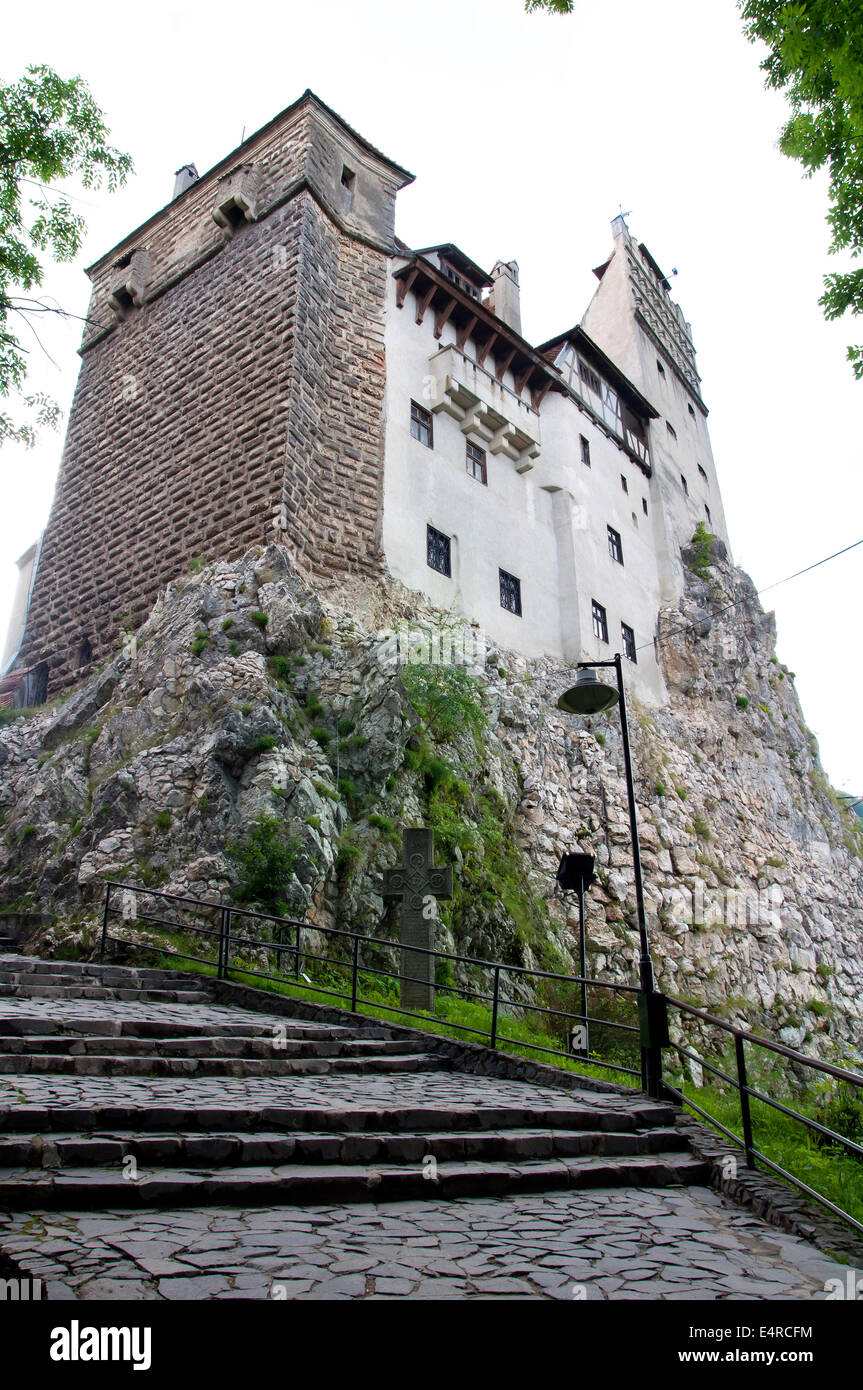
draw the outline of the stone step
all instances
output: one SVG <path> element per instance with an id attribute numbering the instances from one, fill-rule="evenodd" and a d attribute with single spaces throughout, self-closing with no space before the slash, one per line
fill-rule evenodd
<path id="1" fill-rule="evenodd" d="M 43 1134 L 53 1132 L 97 1133 L 121 1129 L 139 1132 L 188 1131 L 207 1134 L 224 1131 L 296 1133 L 301 1132 L 394 1132 L 413 1135 L 434 1132 L 482 1133 L 502 1129 L 527 1129 L 591 1131 L 620 1134 L 674 1127 L 676 1112 L 672 1106 L 646 1101 L 611 1110 L 576 1104 L 543 1110 L 539 1105 L 397 1105 L 320 1106 L 257 1104 L 223 1105 L 162 1102 L 154 1099 L 148 1103 L 82 1104 L 0 1104 L 0 1135 L 12 1133 Z"/>
<path id="2" fill-rule="evenodd" d="M 17 955 L 19 950 L 16 940 L 10 936 L 0 935 L 0 958 L 6 955 Z M 2 968 L 2 959 L 0 959 L 0 970 Z"/>
<path id="3" fill-rule="evenodd" d="M 7 1004 L 0 1007 L 0 1050 L 21 1050 L 6 1047 L 7 1039 L 92 1038 L 166 1039 L 223 1038 L 273 1038 L 275 1026 L 284 1030 L 283 1036 L 289 1039 L 338 1040 L 355 1037 L 356 1033 L 347 1027 L 287 1018 L 274 1018 L 268 1023 L 241 1022 L 236 1023 L 211 1021 L 183 1022 L 157 1018 L 122 1019 L 109 1017 L 58 1018 L 51 1015 L 29 1015 Z M 368 1030 L 367 1037 L 390 1038 L 388 1029 Z"/>
<path id="4" fill-rule="evenodd" d="M 131 1036 L 107 1037 L 103 1035 L 84 1038 L 62 1034 L 52 1036 L 22 1037 L 0 1032 L 0 1071 L 4 1057 L 77 1056 L 176 1058 L 258 1058 L 277 1061 L 295 1058 L 334 1058 L 350 1056 L 405 1055 L 426 1052 L 426 1044 L 422 1041 L 353 1037 L 304 1039 L 300 1038 L 234 1034 L 223 1036 L 208 1033 L 188 1038 L 155 1035 L 142 1038 Z"/>
<path id="5" fill-rule="evenodd" d="M 191 980 L 197 981 L 204 978 L 193 972 L 147 967 L 132 967 L 114 966 L 93 962 L 50 960 L 19 955 L 12 960 L 0 963 L 0 980 L 13 976 L 64 976 L 77 980 L 91 980 L 97 982 L 140 982 L 148 984 L 175 985 L 187 986 Z"/>
<path id="6" fill-rule="evenodd" d="M 43 998 L 59 1000 L 66 999 L 106 999 L 128 1002 L 211 1003 L 210 994 L 192 989 L 133 988 L 83 984 L 79 983 L 62 985 L 53 984 L 35 985 L 27 983 L 17 984 L 0 983 L 0 998 Z"/>
<path id="7" fill-rule="evenodd" d="M 37 1136 L 13 1132 L 0 1138 L 0 1168 L 37 1167 L 56 1170 L 80 1166 L 120 1165 L 125 1157 L 133 1155 L 141 1166 L 172 1164 L 185 1167 L 205 1164 L 209 1167 L 296 1163 L 331 1164 L 420 1163 L 431 1154 L 440 1162 L 566 1158 L 587 1155 L 615 1157 L 686 1151 L 686 1137 L 674 1128 L 631 1133 L 518 1128 L 474 1133 L 430 1132 L 423 1134 L 372 1131 L 335 1133 L 301 1131 L 288 1134 L 273 1131 L 250 1134 L 232 1131 L 203 1135 L 190 1132 L 139 1133 L 116 1131 L 85 1135 L 66 1132 Z"/>
<path id="8" fill-rule="evenodd" d="M 116 1056 L 101 1054 L 88 1055 L 46 1054 L 0 1056 L 0 1075 L 68 1074 L 112 1077 L 127 1076 L 250 1076 L 323 1075 L 334 1072 L 364 1074 L 446 1070 L 451 1066 L 448 1059 L 422 1052 L 407 1053 L 403 1050 L 395 1054 L 357 1056 L 268 1059 L 226 1057 Z"/>
<path id="9" fill-rule="evenodd" d="M 0 1207 L 19 1210 L 147 1207 L 289 1203 L 323 1203 L 488 1196 L 556 1189 L 632 1186 L 647 1187 L 705 1183 L 710 1166 L 679 1152 L 661 1152 L 615 1159 L 598 1156 L 529 1160 L 518 1162 L 470 1161 L 454 1164 L 438 1163 L 433 1177 L 421 1163 L 399 1166 L 285 1164 L 271 1167 L 156 1169 L 133 1180 L 94 1167 L 54 1171 L 38 1168 L 0 1169 Z"/>

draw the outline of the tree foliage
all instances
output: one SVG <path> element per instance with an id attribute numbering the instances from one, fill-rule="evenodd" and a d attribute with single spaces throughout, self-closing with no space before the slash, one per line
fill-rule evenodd
<path id="1" fill-rule="evenodd" d="M 102 113 L 80 76 L 65 80 L 46 65 L 30 66 L 18 81 L 0 88 L 0 396 L 18 395 L 31 413 L 28 424 L 16 424 L 0 411 L 0 444 L 11 438 L 32 445 L 38 426 L 57 422 L 58 408 L 44 394 L 23 395 L 30 349 L 17 336 L 26 324 L 35 342 L 41 345 L 35 325 L 36 316 L 64 311 L 29 294 L 42 284 L 44 258 L 67 263 L 79 252 L 86 229 L 84 219 L 72 209 L 68 195 L 53 185 L 73 177 L 87 190 L 106 184 L 111 192 L 125 181 L 132 167 L 131 158 L 111 146 Z"/>
<path id="2" fill-rule="evenodd" d="M 746 34 L 751 41 L 765 43 L 770 51 L 761 64 L 768 87 L 783 91 L 791 105 L 791 114 L 781 132 L 779 146 L 784 154 L 801 162 L 808 177 L 823 168 L 828 171 L 830 205 L 827 219 L 832 233 L 831 252 L 847 252 L 856 259 L 863 249 L 863 0 L 797 0 L 796 4 L 777 0 L 738 0 Z M 849 311 L 854 314 L 863 313 L 863 268 L 825 275 L 825 291 L 820 301 L 827 319 L 834 319 Z M 858 379 L 863 379 L 863 346 L 850 346 L 847 353 Z"/>
<path id="3" fill-rule="evenodd" d="M 573 12 L 574 6 L 574 0 L 525 0 L 525 10 L 529 13 L 539 10 L 544 10 L 551 13 L 568 14 Z"/>

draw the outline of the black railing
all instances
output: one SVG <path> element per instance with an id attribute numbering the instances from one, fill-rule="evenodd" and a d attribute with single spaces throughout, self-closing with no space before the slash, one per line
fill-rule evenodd
<path id="1" fill-rule="evenodd" d="M 756 1146 L 750 1101 L 755 1100 L 804 1125 L 808 1131 L 835 1148 L 839 1148 L 859 1162 L 863 1160 L 863 1145 L 751 1085 L 747 1073 L 746 1045 L 783 1057 L 796 1066 L 825 1075 L 859 1090 L 860 1099 L 863 1103 L 863 1075 L 824 1062 L 725 1022 L 704 1010 L 667 996 L 666 1006 L 698 1021 L 702 1029 L 714 1029 L 731 1038 L 734 1051 L 734 1074 L 705 1060 L 690 1048 L 679 1042 L 668 1043 L 679 1056 L 736 1091 L 739 1102 L 741 1133 L 737 1133 L 669 1082 L 667 1075 L 663 1078 L 663 1090 L 717 1128 L 743 1153 L 746 1167 L 754 1170 L 759 1163 L 793 1185 L 863 1234 L 863 1223 L 772 1159 Z"/>
<path id="2" fill-rule="evenodd" d="M 644 1040 L 637 1009 L 638 987 L 523 967 L 410 945 L 411 955 L 433 956 L 437 967 L 436 993 L 487 1007 L 490 1012 L 489 1027 L 422 1012 L 362 992 L 372 980 L 425 983 L 387 964 L 387 956 L 400 954 L 400 942 L 212 902 L 121 882 L 108 882 L 104 902 L 101 954 L 109 941 L 210 967 L 220 979 L 242 976 L 282 984 L 291 982 L 311 992 L 350 1004 L 352 1012 L 362 1005 L 426 1025 L 432 1022 L 473 1037 L 497 1050 L 505 1046 L 612 1072 L 631 1084 L 646 1083 L 639 1056 Z M 197 952 L 182 942 L 169 948 L 114 935 L 109 930 L 112 918 L 124 918 L 134 926 L 161 928 L 201 944 Z M 539 1015 L 549 1035 L 543 1042 L 514 1036 L 504 1022 L 506 1015 Z M 581 990 L 602 991 L 617 1001 L 612 1008 L 630 1012 L 631 1021 L 595 1010 L 587 1012 L 582 1004 Z M 590 1026 L 592 1042 L 608 1042 L 604 1029 L 620 1040 L 609 1056 L 588 1055 L 578 1030 L 587 1038 Z M 275 970 L 255 968 L 259 962 L 247 958 L 252 952 L 275 958 Z M 330 972 L 330 978 L 314 980 L 305 973 L 304 966 Z M 577 990 L 578 1006 L 569 1007 L 557 996 Z M 272 938 L 261 937 L 258 924 L 265 924 Z M 154 911 L 147 905 L 153 901 L 170 906 Z M 456 983 L 452 972 L 458 967 L 464 978 Z M 546 1045 L 566 1039 L 569 1046 Z M 322 938 L 325 950 L 315 948 Z"/>
<path id="3" fill-rule="evenodd" d="M 863 1223 L 769 1157 L 756 1146 L 750 1100 L 758 1101 L 804 1125 L 809 1132 L 863 1162 L 863 1145 L 757 1089 L 748 1080 L 746 1046 L 760 1048 L 784 1058 L 794 1066 L 816 1072 L 863 1091 L 863 1077 L 724 1022 L 704 1010 L 656 992 L 647 994 L 635 986 L 543 971 L 410 945 L 411 954 L 433 956 L 438 967 L 437 993 L 485 1006 L 490 1012 L 489 1027 L 414 1010 L 362 993 L 370 980 L 414 981 L 397 968 L 386 968 L 387 957 L 400 954 L 400 942 L 139 886 L 113 881 L 106 884 L 101 944 L 103 958 L 108 941 L 209 967 L 220 980 L 238 976 L 294 986 L 344 1002 L 355 1012 L 362 1006 L 475 1037 L 494 1049 L 513 1049 L 615 1073 L 655 1095 L 675 1100 L 707 1121 L 743 1152 L 746 1168 L 763 1165 L 863 1234 Z M 662 1070 L 662 1048 L 668 1048 L 738 1093 L 740 1135 L 673 1084 Z M 668 1035 L 668 1008 L 696 1022 L 701 1031 L 715 1029 L 732 1039 L 734 1054 L 734 1075 Z M 109 928 L 114 917 L 202 941 L 208 955 L 112 935 Z M 548 1039 L 540 1043 L 505 1030 L 501 1020 L 508 1009 L 511 1016 L 538 1015 L 545 1021 Z M 633 1022 L 587 1009 L 588 991 L 606 991 L 613 1010 L 630 1005 Z M 586 1040 L 590 1024 L 592 1041 L 609 1029 L 617 1041 L 609 1057 L 570 1042 L 577 1029 Z M 250 951 L 276 957 L 275 971 L 255 968 Z M 305 965 L 336 973 L 316 982 L 305 973 Z M 152 901 L 170 905 L 162 911 L 141 910 Z M 567 993 L 578 1003 L 571 1007 L 556 1007 Z M 342 954 L 323 954 L 315 948 L 321 938 L 325 948 Z M 264 924 L 270 938 L 250 934 Z M 461 968 L 463 982 L 454 982 L 453 969 Z M 545 1045 L 566 1039 L 567 1047 Z M 244 930 L 235 929 L 243 921 L 252 924 Z M 544 995 L 556 1002 L 536 1002 Z"/>

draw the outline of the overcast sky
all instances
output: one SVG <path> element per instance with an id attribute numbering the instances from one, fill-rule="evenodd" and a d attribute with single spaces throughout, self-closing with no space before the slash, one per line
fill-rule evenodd
<path id="1" fill-rule="evenodd" d="M 572 17 L 523 14 L 522 0 L 326 0 L 247 0 L 239 8 L 155 1 L 125 10 L 113 4 L 43 0 L 4 14 L 1 80 L 11 81 L 30 63 L 48 63 L 65 76 L 81 73 L 104 111 L 116 144 L 133 155 L 137 173 L 119 194 L 82 193 L 78 205 L 90 227 L 84 251 L 74 266 L 50 269 L 45 288 L 70 311 L 85 313 L 89 284 L 82 270 L 171 197 L 174 170 L 189 160 L 204 172 L 309 86 L 375 145 L 418 176 L 398 200 L 397 232 L 416 246 L 452 240 L 483 266 L 514 258 L 520 263 L 524 336 L 540 342 L 580 319 L 596 284 L 591 272 L 611 251 L 610 219 L 622 208 L 665 271 L 678 268 L 672 291 L 692 324 L 713 446 L 735 560 L 763 587 L 863 537 L 862 392 L 845 360 L 845 345 L 863 335 L 860 325 L 824 323 L 817 302 L 829 261 L 826 182 L 806 179 L 775 147 L 785 108 L 782 97 L 763 90 L 758 51 L 744 41 L 734 0 L 580 0 Z M 863 547 L 764 596 L 778 617 L 778 655 L 796 674 L 805 714 L 819 739 L 825 768 L 837 787 L 863 793 L 863 762 L 857 714 L 863 675 L 858 608 Z M 5 449 L 0 457 L 0 646 L 15 583 L 15 560 L 45 526 L 63 437 L 49 434 L 32 452 Z M 77 372 L 80 323 L 39 325 L 56 367 L 33 352 L 33 382 L 69 407 Z"/>

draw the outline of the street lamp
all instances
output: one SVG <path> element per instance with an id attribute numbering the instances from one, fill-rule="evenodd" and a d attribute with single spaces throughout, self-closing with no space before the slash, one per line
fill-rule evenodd
<path id="1" fill-rule="evenodd" d="M 579 946 L 582 1043 L 579 1047 L 573 1046 L 573 1050 L 589 1059 L 589 1031 L 586 968 L 585 895 L 594 878 L 595 859 L 593 855 L 575 852 L 565 852 L 562 857 L 555 877 L 562 891 L 574 891 L 578 893 L 579 915 Z"/>
<path id="2" fill-rule="evenodd" d="M 558 698 L 557 707 L 566 713 L 590 715 L 609 710 L 619 702 L 626 779 L 640 947 L 639 969 L 641 989 L 644 1000 L 642 1018 L 642 1069 L 646 1088 L 651 1095 L 657 1094 L 659 1085 L 660 1051 L 664 1031 L 650 999 L 655 993 L 654 972 L 650 949 L 645 908 L 635 799 L 621 657 L 618 652 L 612 660 L 577 663 L 578 676 L 575 685 Z M 596 675 L 596 668 L 615 668 L 616 689 L 600 681 Z"/>

